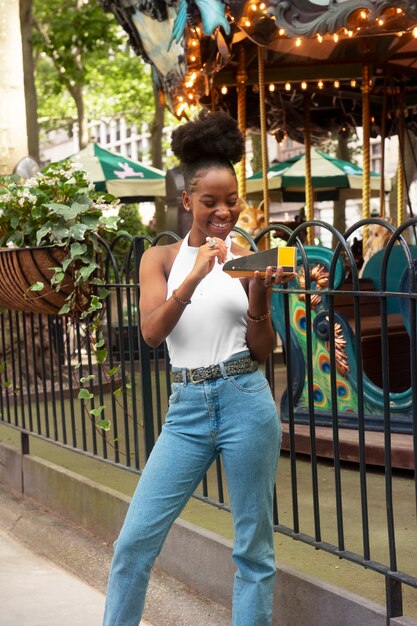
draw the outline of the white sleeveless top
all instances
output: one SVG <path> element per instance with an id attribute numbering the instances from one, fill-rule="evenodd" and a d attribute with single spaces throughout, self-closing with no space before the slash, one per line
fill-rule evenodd
<path id="1" fill-rule="evenodd" d="M 246 341 L 248 298 L 240 280 L 232 277 L 222 271 L 222 266 L 216 261 L 213 269 L 199 284 L 191 298 L 191 304 L 187 306 L 177 324 L 166 340 L 172 366 L 182 368 L 208 367 L 226 360 L 236 353 L 249 349 Z M 171 295 L 173 290 L 179 287 L 193 267 L 199 248 L 188 246 L 189 234 L 186 235 L 174 262 L 167 283 L 167 300 Z M 230 252 L 231 240 L 228 236 L 225 241 L 228 251 L 228 259 L 233 257 Z"/>

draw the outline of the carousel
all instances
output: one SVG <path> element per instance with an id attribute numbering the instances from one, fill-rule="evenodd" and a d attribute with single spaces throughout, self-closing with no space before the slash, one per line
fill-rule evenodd
<path id="1" fill-rule="evenodd" d="M 284 447 L 310 452 L 333 456 L 336 436 L 339 458 L 357 459 L 366 435 L 366 462 L 383 464 L 387 436 L 392 437 L 393 463 L 401 467 L 416 467 L 412 433 L 417 414 L 414 388 L 417 380 L 415 259 L 417 255 L 415 232 L 416 225 L 409 194 L 410 176 L 405 154 L 417 172 L 417 158 L 412 149 L 417 131 L 417 3 L 412 0 L 231 0 L 183 0 L 171 2 L 101 0 L 106 10 L 112 11 L 129 35 L 132 47 L 151 64 L 161 99 L 178 118 L 193 116 L 198 107 L 226 111 L 236 118 L 244 137 L 249 130 L 261 135 L 262 170 L 248 181 L 245 157 L 238 167 L 239 194 L 244 200 L 256 186 L 263 228 L 248 241 L 270 247 L 270 233 L 279 226 L 270 223 L 270 204 L 273 193 L 284 188 L 285 165 L 276 164 L 276 179 L 269 169 L 267 135 L 304 143 L 304 153 L 298 164 L 298 186 L 286 190 L 301 193 L 305 208 L 305 221 L 291 229 L 283 223 L 278 227 L 290 244 L 298 248 L 298 279 L 287 294 L 277 288 L 272 301 L 273 320 L 284 345 L 288 374 L 287 387 L 281 398 L 281 412 L 285 425 Z M 328 139 L 359 129 L 362 169 L 347 173 L 339 163 L 340 182 L 318 187 L 314 168 Z M 348 197 L 352 188 L 361 195 L 363 219 L 343 234 L 314 218 L 317 195 L 337 189 L 338 196 Z M 395 181 L 396 212 L 389 216 L 386 198 L 391 182 L 385 174 L 385 143 L 395 135 L 398 146 L 398 165 Z M 377 178 L 371 171 L 372 139 L 377 136 L 381 142 L 381 170 Z M 314 245 L 316 231 L 328 227 L 336 243 L 333 249 Z M 362 239 L 362 266 L 358 263 L 351 244 Z M 371 215 L 371 195 L 379 197 L 379 216 Z"/>

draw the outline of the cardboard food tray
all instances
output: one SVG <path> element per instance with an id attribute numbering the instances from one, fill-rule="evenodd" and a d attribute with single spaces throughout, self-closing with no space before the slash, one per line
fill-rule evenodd
<path id="1" fill-rule="evenodd" d="M 279 247 L 230 260 L 223 265 L 223 270 L 231 276 L 236 278 L 251 277 L 255 271 L 259 271 L 261 276 L 265 276 L 266 267 L 270 266 L 274 268 L 281 265 L 283 269 L 283 275 L 290 275 L 296 271 L 296 247 Z"/>

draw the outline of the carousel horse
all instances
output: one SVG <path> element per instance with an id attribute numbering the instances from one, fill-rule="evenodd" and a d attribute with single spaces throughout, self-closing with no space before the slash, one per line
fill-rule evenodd
<path id="1" fill-rule="evenodd" d="M 391 230 L 380 224 L 372 224 L 368 226 L 368 233 L 365 250 L 362 250 L 363 262 L 361 267 L 360 276 L 362 275 L 366 264 L 379 250 L 385 248 L 391 236 Z M 392 217 L 386 217 L 384 218 L 387 223 L 392 224 L 393 222 Z"/>
<path id="2" fill-rule="evenodd" d="M 256 207 L 247 203 L 242 199 L 240 199 L 241 207 L 241 212 L 236 225 L 247 232 L 251 237 L 255 237 L 265 226 L 265 218 L 262 209 L 262 204 Z M 234 233 L 235 240 L 238 245 L 245 248 L 249 248 L 250 247 L 249 243 L 245 237 L 238 233 Z"/>

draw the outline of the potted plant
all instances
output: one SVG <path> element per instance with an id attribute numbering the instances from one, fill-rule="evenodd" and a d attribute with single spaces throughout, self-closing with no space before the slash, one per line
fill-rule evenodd
<path id="1" fill-rule="evenodd" d="M 77 318 L 82 320 L 85 332 L 90 341 L 98 367 L 106 361 L 107 351 L 103 334 L 100 329 L 100 313 L 109 292 L 105 287 L 101 272 L 101 256 L 104 251 L 103 236 L 106 231 L 117 231 L 118 215 L 105 214 L 117 207 L 119 201 L 112 195 L 95 191 L 86 174 L 78 165 L 68 161 L 50 164 L 32 178 L 22 182 L 14 177 L 0 177 L 0 307 L 31 312 L 66 315 L 72 322 Z M 96 376 L 80 377 L 81 386 L 78 396 L 80 400 L 89 401 L 95 396 L 87 387 Z M 100 406 L 88 411 L 97 427 L 106 430 L 110 429 L 110 421 L 99 418 L 105 406 Z M 113 378 L 117 368 L 107 374 Z M 12 383 L 2 381 L 2 386 L 8 386 Z"/>
<path id="2" fill-rule="evenodd" d="M 0 306 L 29 312 L 91 315 L 102 306 L 102 300 L 107 296 L 100 274 L 99 257 L 102 251 L 101 237 L 106 230 L 116 230 L 118 217 L 114 215 L 103 215 L 104 211 L 117 206 L 118 200 L 110 194 L 96 192 L 83 170 L 69 160 L 49 165 L 32 178 L 21 182 L 12 177 L 0 178 Z"/>

